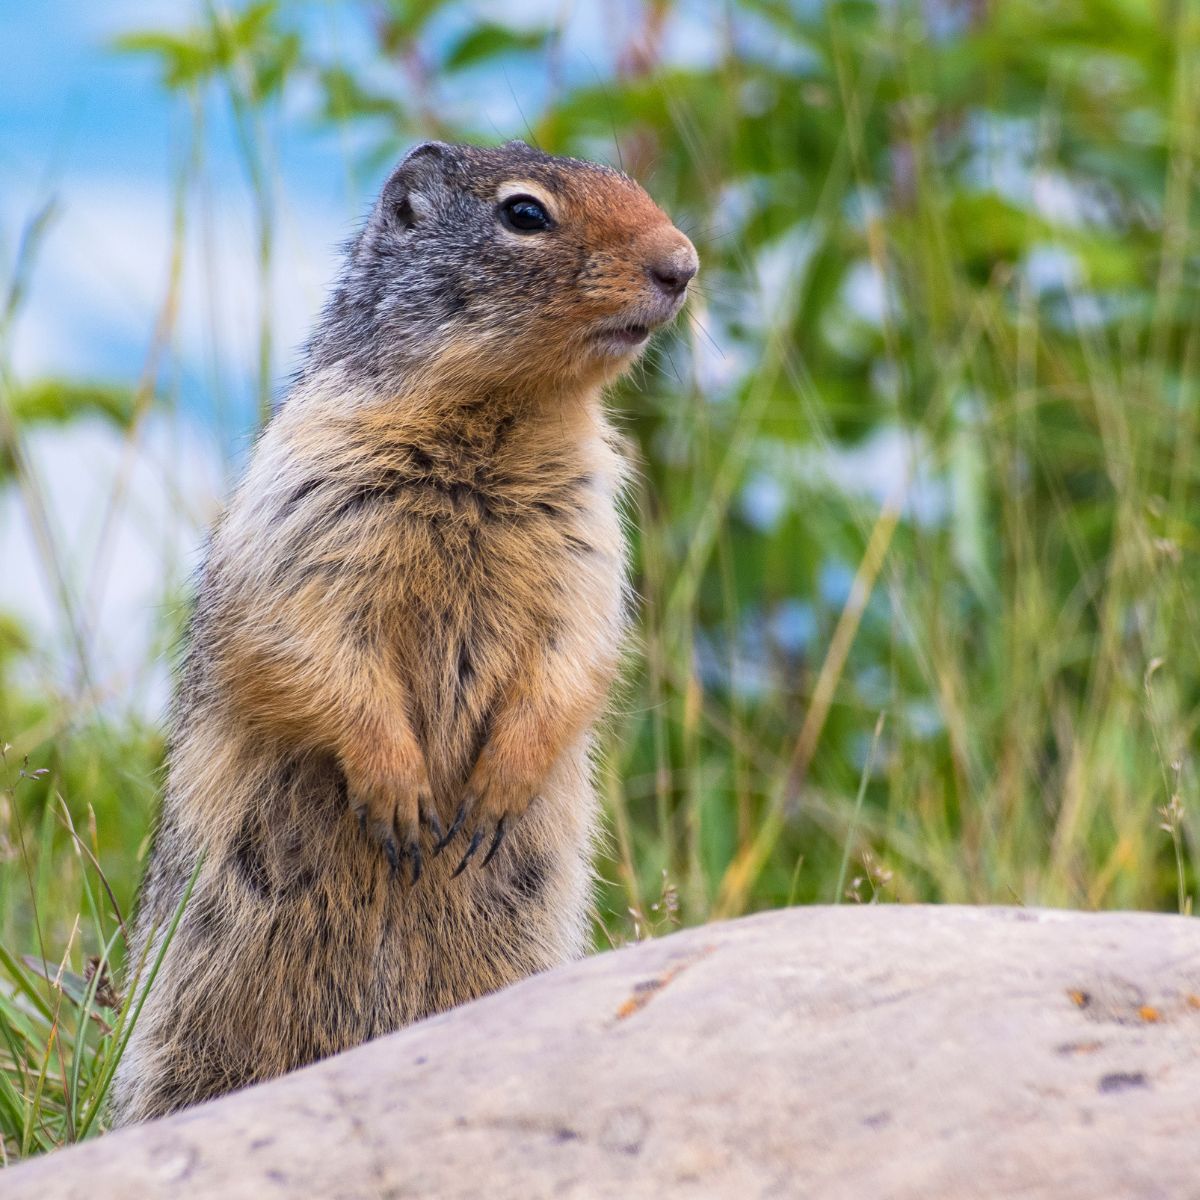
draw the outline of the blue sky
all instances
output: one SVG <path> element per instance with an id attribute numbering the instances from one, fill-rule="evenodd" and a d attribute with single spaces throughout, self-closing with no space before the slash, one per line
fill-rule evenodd
<path id="1" fill-rule="evenodd" d="M 0 73 L 0 157 L 6 174 L 12 169 L 117 169 L 142 173 L 160 170 L 169 129 L 167 108 L 153 94 L 153 65 L 106 52 L 106 43 L 137 17 L 138 5 L 122 2 L 91 5 L 63 0 L 24 4 L 9 1 L 3 19 L 3 69 Z M 140 6 L 152 12 L 155 5 Z"/>
<path id="2" fill-rule="evenodd" d="M 33 214 L 53 200 L 55 215 L 36 262 L 28 303 L 19 320 L 11 348 L 18 377 L 47 374 L 132 380 L 138 376 L 165 286 L 170 253 L 171 180 L 186 141 L 187 121 L 181 101 L 162 90 L 154 61 L 112 50 L 112 38 L 129 29 L 177 25 L 188 17 L 189 5 L 156 2 L 90 5 L 50 2 L 12 6 L 5 16 L 0 85 L 0 261 L 7 275 L 22 230 Z M 215 369 L 237 396 L 244 392 L 252 351 L 243 334 L 251 314 L 253 234 L 249 196 L 221 106 L 215 106 L 206 147 L 204 198 L 195 197 L 178 337 L 177 388 L 185 403 L 200 408 Z M 285 374 L 333 269 L 337 244 L 349 233 L 365 198 L 352 192 L 345 145 L 332 133 L 285 112 L 275 144 L 280 208 L 277 370 Z M 338 17 L 347 42 L 353 43 L 348 17 Z"/>

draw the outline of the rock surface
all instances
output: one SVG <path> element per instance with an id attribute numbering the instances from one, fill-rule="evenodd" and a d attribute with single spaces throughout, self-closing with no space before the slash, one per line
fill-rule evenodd
<path id="1" fill-rule="evenodd" d="M 788 910 L 692 930 L 561 969 L 269 1084 L 0 1174 L 4 1198 L 189 1197 L 686 1197 L 1074 1198 L 1200 1196 L 1200 921 L 1180 917 L 1000 909 L 884 906 Z"/>

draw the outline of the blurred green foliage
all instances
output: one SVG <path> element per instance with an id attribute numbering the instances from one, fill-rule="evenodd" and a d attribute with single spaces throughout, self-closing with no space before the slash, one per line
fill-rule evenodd
<path id="1" fill-rule="evenodd" d="M 260 269 L 270 272 L 274 196 L 265 110 L 306 104 L 301 119 L 355 132 L 356 169 L 375 174 L 421 136 L 487 141 L 521 135 L 549 150 L 615 161 L 644 182 L 699 246 L 703 267 L 689 317 L 613 399 L 641 457 L 633 533 L 642 625 L 628 680 L 605 738 L 603 782 L 612 835 L 602 854 L 597 944 L 791 901 L 912 900 L 1190 909 L 1197 881 L 1195 746 L 1200 713 L 1197 570 L 1198 141 L 1200 8 L 1183 0 L 894 0 L 748 0 L 735 4 L 646 0 L 612 18 L 613 66 L 576 69 L 562 28 L 481 22 L 456 0 L 394 0 L 369 7 L 374 46 L 366 60 L 340 58 L 313 34 L 305 6 L 208 7 L 189 33 L 131 33 L 120 49 L 154 56 L 198 125 L 216 109 L 235 112 L 260 223 Z M 15 785 L 0 821 L 3 944 L 28 949 L 33 909 L 27 870 L 55 873 L 56 887 L 40 889 L 53 957 L 65 953 L 87 866 L 51 804 L 61 794 L 78 827 L 95 816 L 97 856 L 123 901 L 132 889 L 163 752 L 156 735 L 77 718 L 66 721 L 8 672 L 0 698 L 1 734 L 51 774 Z M 117 420 L 132 411 L 107 390 L 54 382 L 17 391 L 8 381 L 0 462 L 11 476 L 26 425 L 98 407 Z M 37 1118 L 48 1142 L 71 1136 L 67 1085 Z M 520 127 L 494 127 L 487 89 L 521 107 Z M 110 932 L 103 921 L 70 943 L 76 970 Z M 263 312 L 259 389 L 269 396 L 271 325 Z M 16 813 L 48 835 L 17 849 Z M 8 1123 L 9 1153 L 42 1144 Z M 5 664 L 21 657 L 20 633 L 4 632 Z M 0 1068 L 28 1096 L 19 1055 Z"/>

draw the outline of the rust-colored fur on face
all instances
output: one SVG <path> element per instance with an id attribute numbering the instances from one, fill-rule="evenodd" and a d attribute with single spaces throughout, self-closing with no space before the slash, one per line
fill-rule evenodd
<path id="1" fill-rule="evenodd" d="M 261 438 L 247 473 L 214 535 L 203 572 L 174 719 L 167 795 L 143 891 L 131 962 L 153 957 L 201 854 L 204 865 L 119 1069 L 112 1111 L 118 1123 L 152 1117 L 320 1058 L 583 953 L 596 811 L 588 760 L 590 733 L 618 667 L 627 605 L 624 546 L 617 506 L 626 468 L 598 389 L 631 363 L 653 328 L 676 315 L 697 265 L 693 248 L 634 183 L 608 168 L 543 155 L 517 142 L 496 150 L 428 144 L 413 151 L 393 175 L 349 256 L 296 386 Z"/>

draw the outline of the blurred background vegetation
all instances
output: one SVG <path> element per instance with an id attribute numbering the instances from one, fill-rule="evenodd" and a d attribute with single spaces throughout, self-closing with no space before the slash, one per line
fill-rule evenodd
<path id="1" fill-rule="evenodd" d="M 23 524 L 60 634 L 47 648 L 13 615 L 0 621 L 0 1035 L 0 1145 L 13 1157 L 93 1133 L 122 1018 L 89 958 L 121 959 L 120 917 L 130 910 L 162 777 L 161 714 L 138 683 L 169 655 L 186 609 L 186 573 L 168 551 L 200 535 L 215 510 L 180 496 L 164 539 L 158 604 L 145 606 L 146 660 L 105 670 L 92 607 L 109 572 L 134 458 L 163 414 L 182 414 L 218 447 L 220 494 L 295 362 L 276 325 L 272 290 L 287 273 L 274 238 L 287 198 L 276 164 L 298 129 L 336 141 L 348 197 L 366 198 L 407 145 L 423 137 L 494 142 L 518 135 L 547 149 L 616 163 L 643 182 L 697 244 L 704 265 L 689 315 L 613 399 L 642 457 L 633 534 L 641 609 L 638 647 L 604 744 L 602 782 L 610 834 L 599 861 L 596 946 L 785 903 L 919 901 L 1191 910 L 1198 869 L 1195 756 L 1200 700 L 1197 545 L 1200 264 L 1196 222 L 1200 7 L 1183 0 L 639 0 L 534 5 L 517 21 L 503 6 L 442 0 L 352 4 L 360 39 L 353 55 L 313 31 L 335 5 L 197 5 L 186 28 L 130 30 L 103 52 L 150 61 L 173 106 L 171 253 L 161 262 L 162 304 L 145 318 L 145 361 L 132 380 L 24 374 L 13 367 L 22 307 L 54 210 L 33 209 L 0 242 L 0 484 L 8 499 L 0 539 Z M 197 395 L 179 384 L 176 313 L 189 262 L 181 247 L 195 222 L 221 233 L 208 150 L 222 128 L 230 135 L 253 239 L 253 356 L 241 377 L 213 354 Z M 104 426 L 120 448 L 97 510 L 56 515 L 45 500 L 56 466 L 29 446 L 80 421 Z M 195 440 L 181 435 L 157 459 L 168 481 L 184 477 Z M 80 525 L 98 528 L 86 564 L 72 556 Z M 572 37 L 581 16 L 604 44 Z"/>

